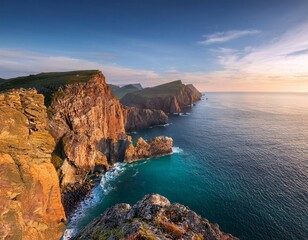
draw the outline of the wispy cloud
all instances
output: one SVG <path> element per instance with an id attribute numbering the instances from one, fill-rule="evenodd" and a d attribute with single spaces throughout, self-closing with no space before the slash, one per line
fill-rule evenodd
<path id="1" fill-rule="evenodd" d="M 221 43 L 226 42 L 240 38 L 245 36 L 254 35 L 261 33 L 261 31 L 257 30 L 230 30 L 232 31 L 218 32 L 208 35 L 206 35 L 202 36 L 206 39 L 198 42 L 199 44 L 206 45 L 217 43 Z"/>
<path id="2" fill-rule="evenodd" d="M 104 64 L 93 61 L 69 57 L 61 55 L 47 55 L 34 52 L 20 51 L 8 49 L 0 49 L 0 77 L 11 77 L 49 71 L 65 71 L 81 69 L 99 69 L 105 74 L 108 82 L 117 84 L 141 82 L 145 86 L 151 86 L 164 83 L 173 80 L 180 79 L 187 83 L 193 83 L 200 89 L 204 91 L 308 91 L 308 22 L 288 30 L 283 34 L 260 46 L 245 46 L 241 49 L 220 48 L 216 48 L 211 51 L 217 56 L 210 61 L 216 61 L 220 68 L 215 71 L 182 71 L 173 66 L 166 67 L 165 71 L 157 72 L 159 71 L 133 68 L 122 66 L 115 64 Z"/>
<path id="3" fill-rule="evenodd" d="M 149 70 L 137 69 L 121 66 L 114 64 L 101 64 L 97 62 L 63 56 L 54 56 L 46 55 L 35 52 L 5 49 L 0 49 L 0 69 L 1 77 L 8 78 L 22 75 L 53 71 L 65 71 L 85 69 L 99 69 L 105 74 L 109 81 L 116 83 L 143 81 L 147 81 L 150 79 L 155 79 L 159 77 L 159 75 L 153 71 Z"/>

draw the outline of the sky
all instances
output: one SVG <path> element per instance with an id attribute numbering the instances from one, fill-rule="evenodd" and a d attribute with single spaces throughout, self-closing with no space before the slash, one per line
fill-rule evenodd
<path id="1" fill-rule="evenodd" d="M 185 83 L 193 83 L 200 91 L 271 92 L 308 92 L 308 0 L 144 0 L 33 0 L 0 0 L 0 78 L 7 78 L 44 72 L 89 69 L 98 69 L 103 72 L 108 83 L 118 84 L 139 83 L 146 87 L 180 79 Z"/>

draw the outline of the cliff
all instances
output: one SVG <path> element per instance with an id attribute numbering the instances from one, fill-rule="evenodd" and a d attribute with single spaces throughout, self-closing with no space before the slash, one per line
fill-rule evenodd
<path id="1" fill-rule="evenodd" d="M 188 106 L 201 99 L 202 94 L 192 85 L 184 85 L 180 80 L 176 81 L 150 88 L 145 88 L 141 90 L 129 93 L 128 93 L 120 100 L 122 104 L 126 106 L 135 107 L 143 109 L 155 109 L 162 110 L 167 113 L 177 113 L 182 111 L 182 108 Z"/>
<path id="2" fill-rule="evenodd" d="M 160 125 L 168 123 L 168 117 L 162 110 L 150 109 L 143 109 L 132 107 L 123 106 L 123 111 L 124 123 L 126 132 L 130 132 L 132 131 L 139 130 L 147 128 L 151 126 Z"/>
<path id="3" fill-rule="evenodd" d="M 1 239 L 21 239 L 25 240 L 42 239 L 59 239 L 65 227 L 65 214 L 61 203 L 59 181 L 54 167 L 51 162 L 51 154 L 55 146 L 54 140 L 46 129 L 47 114 L 43 95 L 39 94 L 34 90 L 25 90 L 19 89 L 0 94 L 0 187 L 0 223 L 1 221 L 0 233 Z"/>
<path id="4" fill-rule="evenodd" d="M 111 94 L 104 77 L 101 73 L 94 75 L 86 82 L 64 85 L 53 94 L 51 104 L 48 109 L 50 117 L 48 128 L 58 144 L 59 148 L 54 153 L 54 159 L 58 159 L 59 164 L 62 176 L 62 184 L 77 182 L 83 179 L 88 172 L 93 170 L 96 165 L 103 165 L 107 168 L 121 158 L 122 146 L 127 137 L 125 133 L 122 109 L 118 99 Z"/>
<path id="5" fill-rule="evenodd" d="M 236 240 L 237 238 L 225 233 L 220 230 L 218 225 L 210 223 L 208 221 L 179 203 L 171 204 L 168 199 L 157 194 L 151 194 L 145 196 L 132 207 L 128 204 L 118 204 L 108 209 L 100 216 L 94 220 L 87 226 L 83 229 L 79 235 L 72 239 L 92 240 L 93 239 L 127 239 L 131 240 L 148 239 L 160 239 L 164 240 L 171 239 L 181 239 L 228 240 Z"/>

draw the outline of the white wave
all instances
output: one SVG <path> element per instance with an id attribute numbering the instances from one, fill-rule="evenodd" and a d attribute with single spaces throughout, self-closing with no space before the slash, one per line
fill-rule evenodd
<path id="1" fill-rule="evenodd" d="M 184 117 L 191 115 L 191 113 L 179 113 L 179 116 Z"/>
<path id="2" fill-rule="evenodd" d="M 137 132 L 135 131 L 131 131 L 133 132 L 127 132 L 127 134 L 137 134 Z"/>
<path id="3" fill-rule="evenodd" d="M 138 172 L 139 173 L 138 169 L 132 176 L 133 177 L 137 176 Z"/>
<path id="4" fill-rule="evenodd" d="M 114 188 L 109 184 L 117 177 L 122 173 L 126 170 L 125 169 L 126 163 L 115 163 L 113 167 L 109 169 L 109 171 L 102 175 L 101 179 L 100 184 L 99 184 L 93 188 L 89 196 L 90 197 L 85 198 L 76 208 L 70 219 L 69 223 L 66 230 L 64 232 L 62 238 L 62 240 L 68 240 L 73 237 L 76 232 L 76 227 L 78 223 L 79 220 L 84 216 L 85 216 L 88 211 L 102 201 L 104 195 L 106 195 Z"/>
<path id="5" fill-rule="evenodd" d="M 109 171 L 104 174 L 101 179 L 100 184 L 101 187 L 105 195 L 109 193 L 113 188 L 110 185 L 111 182 L 122 173 L 124 172 L 126 168 L 125 168 L 127 164 L 125 163 L 115 163 L 113 167 L 109 169 Z"/>
<path id="6" fill-rule="evenodd" d="M 178 147 L 172 147 L 173 154 L 174 153 L 182 153 L 183 151 L 184 150 Z"/>
<path id="7" fill-rule="evenodd" d="M 76 230 L 71 228 L 67 228 L 64 232 L 62 238 L 60 239 L 64 240 L 68 240 L 71 239 L 74 235 L 76 231 Z"/>
<path id="8" fill-rule="evenodd" d="M 160 126 L 166 127 L 169 126 L 173 124 L 171 121 L 170 123 L 167 123 Z"/>
<path id="9" fill-rule="evenodd" d="M 148 127 L 151 129 L 157 127 L 166 127 L 173 124 L 172 121 L 171 123 L 161 124 Z"/>

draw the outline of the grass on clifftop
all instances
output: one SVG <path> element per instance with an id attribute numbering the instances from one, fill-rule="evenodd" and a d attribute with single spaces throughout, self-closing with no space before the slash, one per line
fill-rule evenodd
<path id="1" fill-rule="evenodd" d="M 181 80 L 176 80 L 178 81 L 175 81 L 164 84 L 149 88 L 145 88 L 141 90 L 135 92 L 132 94 L 145 98 L 150 98 L 163 97 L 161 98 L 173 96 L 177 95 L 180 90 L 185 87 Z"/>
<path id="2" fill-rule="evenodd" d="M 91 77 L 100 72 L 97 70 L 84 70 L 80 71 L 60 72 L 52 72 L 42 73 L 34 75 L 25 76 L 3 80 L 0 80 L 0 91 L 4 91 L 10 89 L 14 89 L 23 88 L 27 89 L 30 88 L 34 88 L 36 89 L 45 96 L 45 104 L 49 106 L 53 92 L 57 90 L 61 86 L 68 84 L 74 83 L 78 83 L 88 81 Z"/>
<path id="3" fill-rule="evenodd" d="M 16 88 L 14 89 L 21 88 L 43 88 L 56 87 L 67 84 L 74 83 L 83 82 L 89 80 L 90 77 L 99 72 L 98 70 L 83 70 L 81 71 L 59 72 L 52 72 L 42 73 L 34 75 L 24 76 L 5 80 L 1 80 L 0 87 L 0 91 L 11 89 Z"/>
<path id="4" fill-rule="evenodd" d="M 135 85 L 138 85 L 136 84 L 129 84 L 122 87 L 116 86 L 117 85 L 108 84 L 113 95 L 114 95 L 119 99 L 123 98 L 126 94 L 135 92 L 140 90 L 141 84 L 140 87 Z"/>

